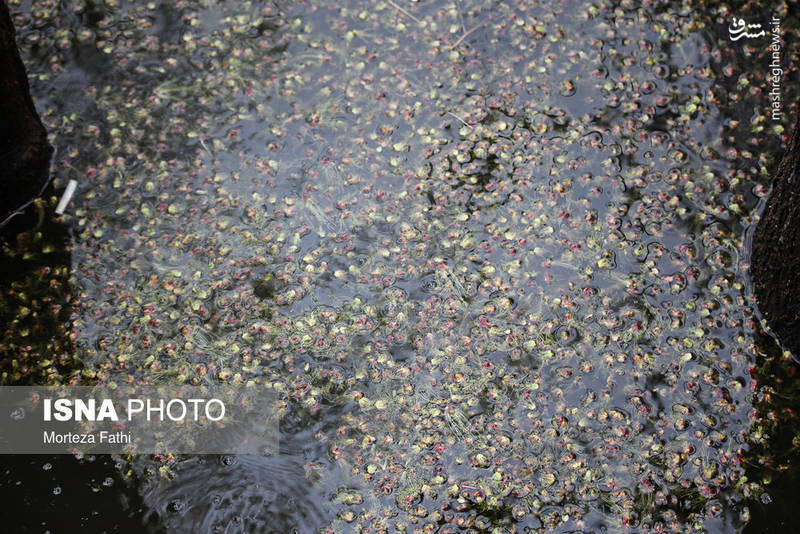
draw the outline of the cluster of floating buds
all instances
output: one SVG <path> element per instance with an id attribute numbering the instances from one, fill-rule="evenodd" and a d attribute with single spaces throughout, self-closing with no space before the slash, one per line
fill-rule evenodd
<path id="1" fill-rule="evenodd" d="M 53 142 L 61 147 L 57 181 L 78 180 L 81 185 L 61 220 L 73 230 L 72 285 L 75 294 L 71 338 L 84 378 L 102 381 L 207 383 L 221 381 L 274 388 L 282 394 L 281 416 L 322 425 L 315 435 L 326 451 L 306 463 L 305 476 L 329 488 L 330 530 L 400 531 L 593 529 L 600 525 L 662 531 L 713 524 L 749 491 L 742 464 L 748 438 L 755 323 L 743 288 L 743 234 L 766 182 L 761 152 L 778 144 L 759 114 L 749 132 L 741 110 L 764 109 L 757 71 L 745 71 L 736 43 L 707 43 L 707 29 L 727 17 L 726 9 L 661 8 L 659 2 L 601 2 L 576 11 L 563 2 L 493 4 L 463 0 L 449 4 L 374 3 L 301 5 L 109 3 L 101 14 L 82 4 L 43 2 L 29 13 L 16 13 L 22 48 Z M 63 377 L 28 344 L 24 318 L 36 310 L 23 283 L 3 296 L 21 316 L 6 339 L 21 351 L 17 376 Z M 91 63 L 79 82 L 72 80 L 82 58 Z M 181 502 L 166 514 L 192 508 Z"/>

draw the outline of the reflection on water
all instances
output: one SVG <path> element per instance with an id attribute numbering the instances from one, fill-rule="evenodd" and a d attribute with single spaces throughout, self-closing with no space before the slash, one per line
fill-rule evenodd
<path id="1" fill-rule="evenodd" d="M 246 456 L 234 456 L 215 458 L 196 457 L 183 462 L 175 470 L 175 475 L 180 482 L 161 480 L 150 485 L 146 484 L 142 488 L 144 503 L 158 518 L 158 523 L 171 532 L 313 532 L 321 525 L 323 518 L 319 505 L 325 497 L 306 479 L 302 460 L 290 453 L 269 458 Z"/>
<path id="2" fill-rule="evenodd" d="M 257 532 L 384 530 L 631 530 L 727 532 L 742 528 L 763 488 L 745 472 L 751 440 L 757 326 L 746 287 L 744 230 L 752 222 L 781 138 L 766 116 L 761 57 L 715 35 L 730 12 L 722 5 L 694 11 L 675 3 L 606 2 L 577 9 L 563 3 L 461 1 L 400 3 L 140 2 L 25 2 L 13 6 L 34 94 L 59 152 L 58 180 L 78 179 L 82 187 L 64 220 L 73 230 L 74 349 L 90 375 L 102 381 L 259 382 L 282 393 L 282 451 L 273 457 L 139 459 L 133 466 L 151 522 L 184 531 Z"/>

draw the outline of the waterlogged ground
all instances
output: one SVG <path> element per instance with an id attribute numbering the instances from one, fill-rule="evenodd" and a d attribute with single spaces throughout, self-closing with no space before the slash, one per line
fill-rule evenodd
<path id="1" fill-rule="evenodd" d="M 36 100 L 56 147 L 57 182 L 77 179 L 80 187 L 63 221 L 72 229 L 73 346 L 83 370 L 38 364 L 29 343 L 11 380 L 196 383 L 253 381 L 282 393 L 282 454 L 270 457 L 160 458 L 135 468 L 150 523 L 188 532 L 325 532 L 736 531 L 747 524 L 753 506 L 773 500 L 766 487 L 746 475 L 749 451 L 768 436 L 758 430 L 754 309 L 748 291 L 745 236 L 787 133 L 797 74 L 783 80 L 783 121 L 769 118 L 767 37 L 731 41 L 727 30 L 735 15 L 757 22 L 780 16 L 785 41 L 797 36 L 796 6 L 777 2 L 773 10 L 722 3 L 692 7 L 678 2 L 407 2 L 12 2 L 11 6 Z M 797 52 L 790 46 L 781 53 L 787 72 Z"/>

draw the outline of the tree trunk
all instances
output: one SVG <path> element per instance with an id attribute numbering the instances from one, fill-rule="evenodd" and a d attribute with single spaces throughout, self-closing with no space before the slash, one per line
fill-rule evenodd
<path id="1" fill-rule="evenodd" d="M 50 160 L 53 150 L 47 139 L 47 134 L 30 97 L 27 76 L 15 42 L 15 31 L 5 0 L 0 1 L 0 225 L 20 207 L 41 193 L 48 180 Z"/>
<path id="2" fill-rule="evenodd" d="M 46 384 L 65 383 L 79 379 L 80 363 L 75 361 L 70 334 L 71 301 L 69 236 L 67 227 L 53 220 L 46 200 L 38 197 L 53 195 L 52 186 L 49 181 L 49 169 L 52 150 L 30 95 L 26 72 L 15 43 L 15 31 L 5 0 L 0 0 L 0 385 Z"/>
<path id="3" fill-rule="evenodd" d="M 792 352 L 795 357 L 800 357 L 800 118 L 794 128 L 786 153 L 780 163 L 773 181 L 773 189 L 765 210 L 757 226 L 753 239 L 751 270 L 759 309 L 772 330 L 776 333 L 781 344 Z"/>

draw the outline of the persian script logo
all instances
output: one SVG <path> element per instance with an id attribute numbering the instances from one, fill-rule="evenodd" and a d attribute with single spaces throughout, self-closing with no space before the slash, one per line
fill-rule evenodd
<path id="1" fill-rule="evenodd" d="M 731 26 L 728 27 L 730 40 L 736 41 L 744 37 L 749 38 L 756 38 L 765 36 L 766 34 L 765 30 L 755 33 L 757 30 L 761 29 L 761 24 L 755 23 L 746 23 L 742 18 L 735 18 Z M 753 33 L 749 32 L 753 29 Z"/>

